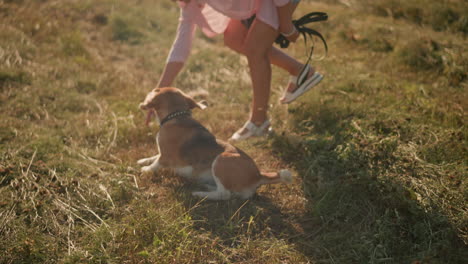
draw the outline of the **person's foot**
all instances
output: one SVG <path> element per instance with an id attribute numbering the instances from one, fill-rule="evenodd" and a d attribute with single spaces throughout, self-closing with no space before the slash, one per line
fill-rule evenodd
<path id="1" fill-rule="evenodd" d="M 289 81 L 288 84 L 286 91 L 292 93 L 299 87 L 296 84 L 297 80 L 297 76 L 291 76 Z M 308 74 L 307 78 L 308 78 L 312 77 L 315 72 L 316 71 L 311 68 Z"/>
<path id="2" fill-rule="evenodd" d="M 265 135 L 269 132 L 270 126 L 270 122 L 267 118 L 262 124 L 258 125 L 257 125 L 251 121 L 250 120 L 245 123 L 244 126 L 237 131 L 231 136 L 230 140 L 235 141 L 245 140 L 246 139 L 252 137 L 264 136 Z"/>
<path id="3" fill-rule="evenodd" d="M 307 64 L 305 70 L 308 70 L 308 74 L 305 78 L 300 76 L 299 77 L 291 76 L 288 86 L 285 90 L 283 95 L 279 102 L 286 104 L 290 103 L 309 90 L 315 86 L 323 79 L 323 75 L 317 72 L 311 67 Z"/>

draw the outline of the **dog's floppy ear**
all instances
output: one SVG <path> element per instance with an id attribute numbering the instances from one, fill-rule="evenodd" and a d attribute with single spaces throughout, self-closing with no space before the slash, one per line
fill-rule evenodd
<path id="1" fill-rule="evenodd" d="M 156 88 L 147 94 L 143 102 L 139 104 L 139 108 L 142 110 L 149 110 L 152 106 L 154 100 L 156 96 L 160 92 L 160 88 Z"/>
<path id="2" fill-rule="evenodd" d="M 190 109 L 198 108 L 204 110 L 207 106 L 203 103 L 204 101 L 199 102 L 195 102 L 195 100 L 190 96 L 179 90 L 180 94 L 184 97 Z"/>
<path id="3" fill-rule="evenodd" d="M 207 108 L 208 106 L 208 105 L 207 101 L 203 100 L 199 101 L 197 104 L 200 108 L 201 109 L 203 110 Z"/>
<path id="4" fill-rule="evenodd" d="M 203 110 L 204 109 L 207 107 L 204 103 L 206 103 L 205 101 L 195 102 L 195 100 L 193 98 L 182 92 L 181 92 L 185 98 L 188 104 L 190 109 L 198 108 Z"/>
<path id="5" fill-rule="evenodd" d="M 190 108 L 191 109 L 195 108 L 199 108 L 203 110 L 204 109 L 208 107 L 204 104 L 206 103 L 205 101 L 195 102 L 192 98 L 188 97 L 186 97 L 188 104 Z"/>

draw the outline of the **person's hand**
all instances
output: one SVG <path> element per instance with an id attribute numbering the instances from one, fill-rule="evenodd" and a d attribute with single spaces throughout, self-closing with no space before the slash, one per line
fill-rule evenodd
<path id="1" fill-rule="evenodd" d="M 281 31 L 281 34 L 289 40 L 289 41 L 294 42 L 298 39 L 299 35 L 299 33 L 295 26 L 291 23 L 291 25 L 287 31 Z"/>

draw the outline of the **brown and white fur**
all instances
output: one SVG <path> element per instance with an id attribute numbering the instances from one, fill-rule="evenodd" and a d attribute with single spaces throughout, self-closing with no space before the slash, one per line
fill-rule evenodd
<path id="1" fill-rule="evenodd" d="M 278 172 L 260 172 L 254 161 L 246 153 L 226 142 L 219 140 L 197 121 L 186 112 L 196 108 L 206 108 L 201 104 L 196 102 L 177 88 L 168 87 L 166 88 L 156 88 L 147 95 L 144 102 L 139 105 L 141 109 L 156 112 L 157 118 L 160 122 L 170 115 L 174 117 L 174 113 L 182 113 L 162 124 L 156 139 L 160 153 L 153 157 L 142 159 L 137 162 L 141 165 L 150 164 L 141 168 L 143 172 L 155 172 L 161 167 L 174 169 L 177 174 L 207 184 L 211 184 L 212 190 L 206 192 L 200 191 L 191 193 L 195 196 L 215 200 L 229 200 L 233 195 L 245 199 L 250 198 L 256 191 L 257 187 L 263 184 L 279 183 L 283 182 L 287 183 L 292 181 L 292 174 L 287 170 L 282 170 Z"/>

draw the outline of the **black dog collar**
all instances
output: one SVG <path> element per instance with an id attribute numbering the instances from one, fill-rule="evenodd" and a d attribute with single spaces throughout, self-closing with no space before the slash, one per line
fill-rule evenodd
<path id="1" fill-rule="evenodd" d="M 186 115 L 191 116 L 191 111 L 189 110 L 186 110 L 182 111 L 177 111 L 170 114 L 165 117 L 165 118 L 161 120 L 160 125 L 161 127 L 167 122 L 178 117 Z"/>

